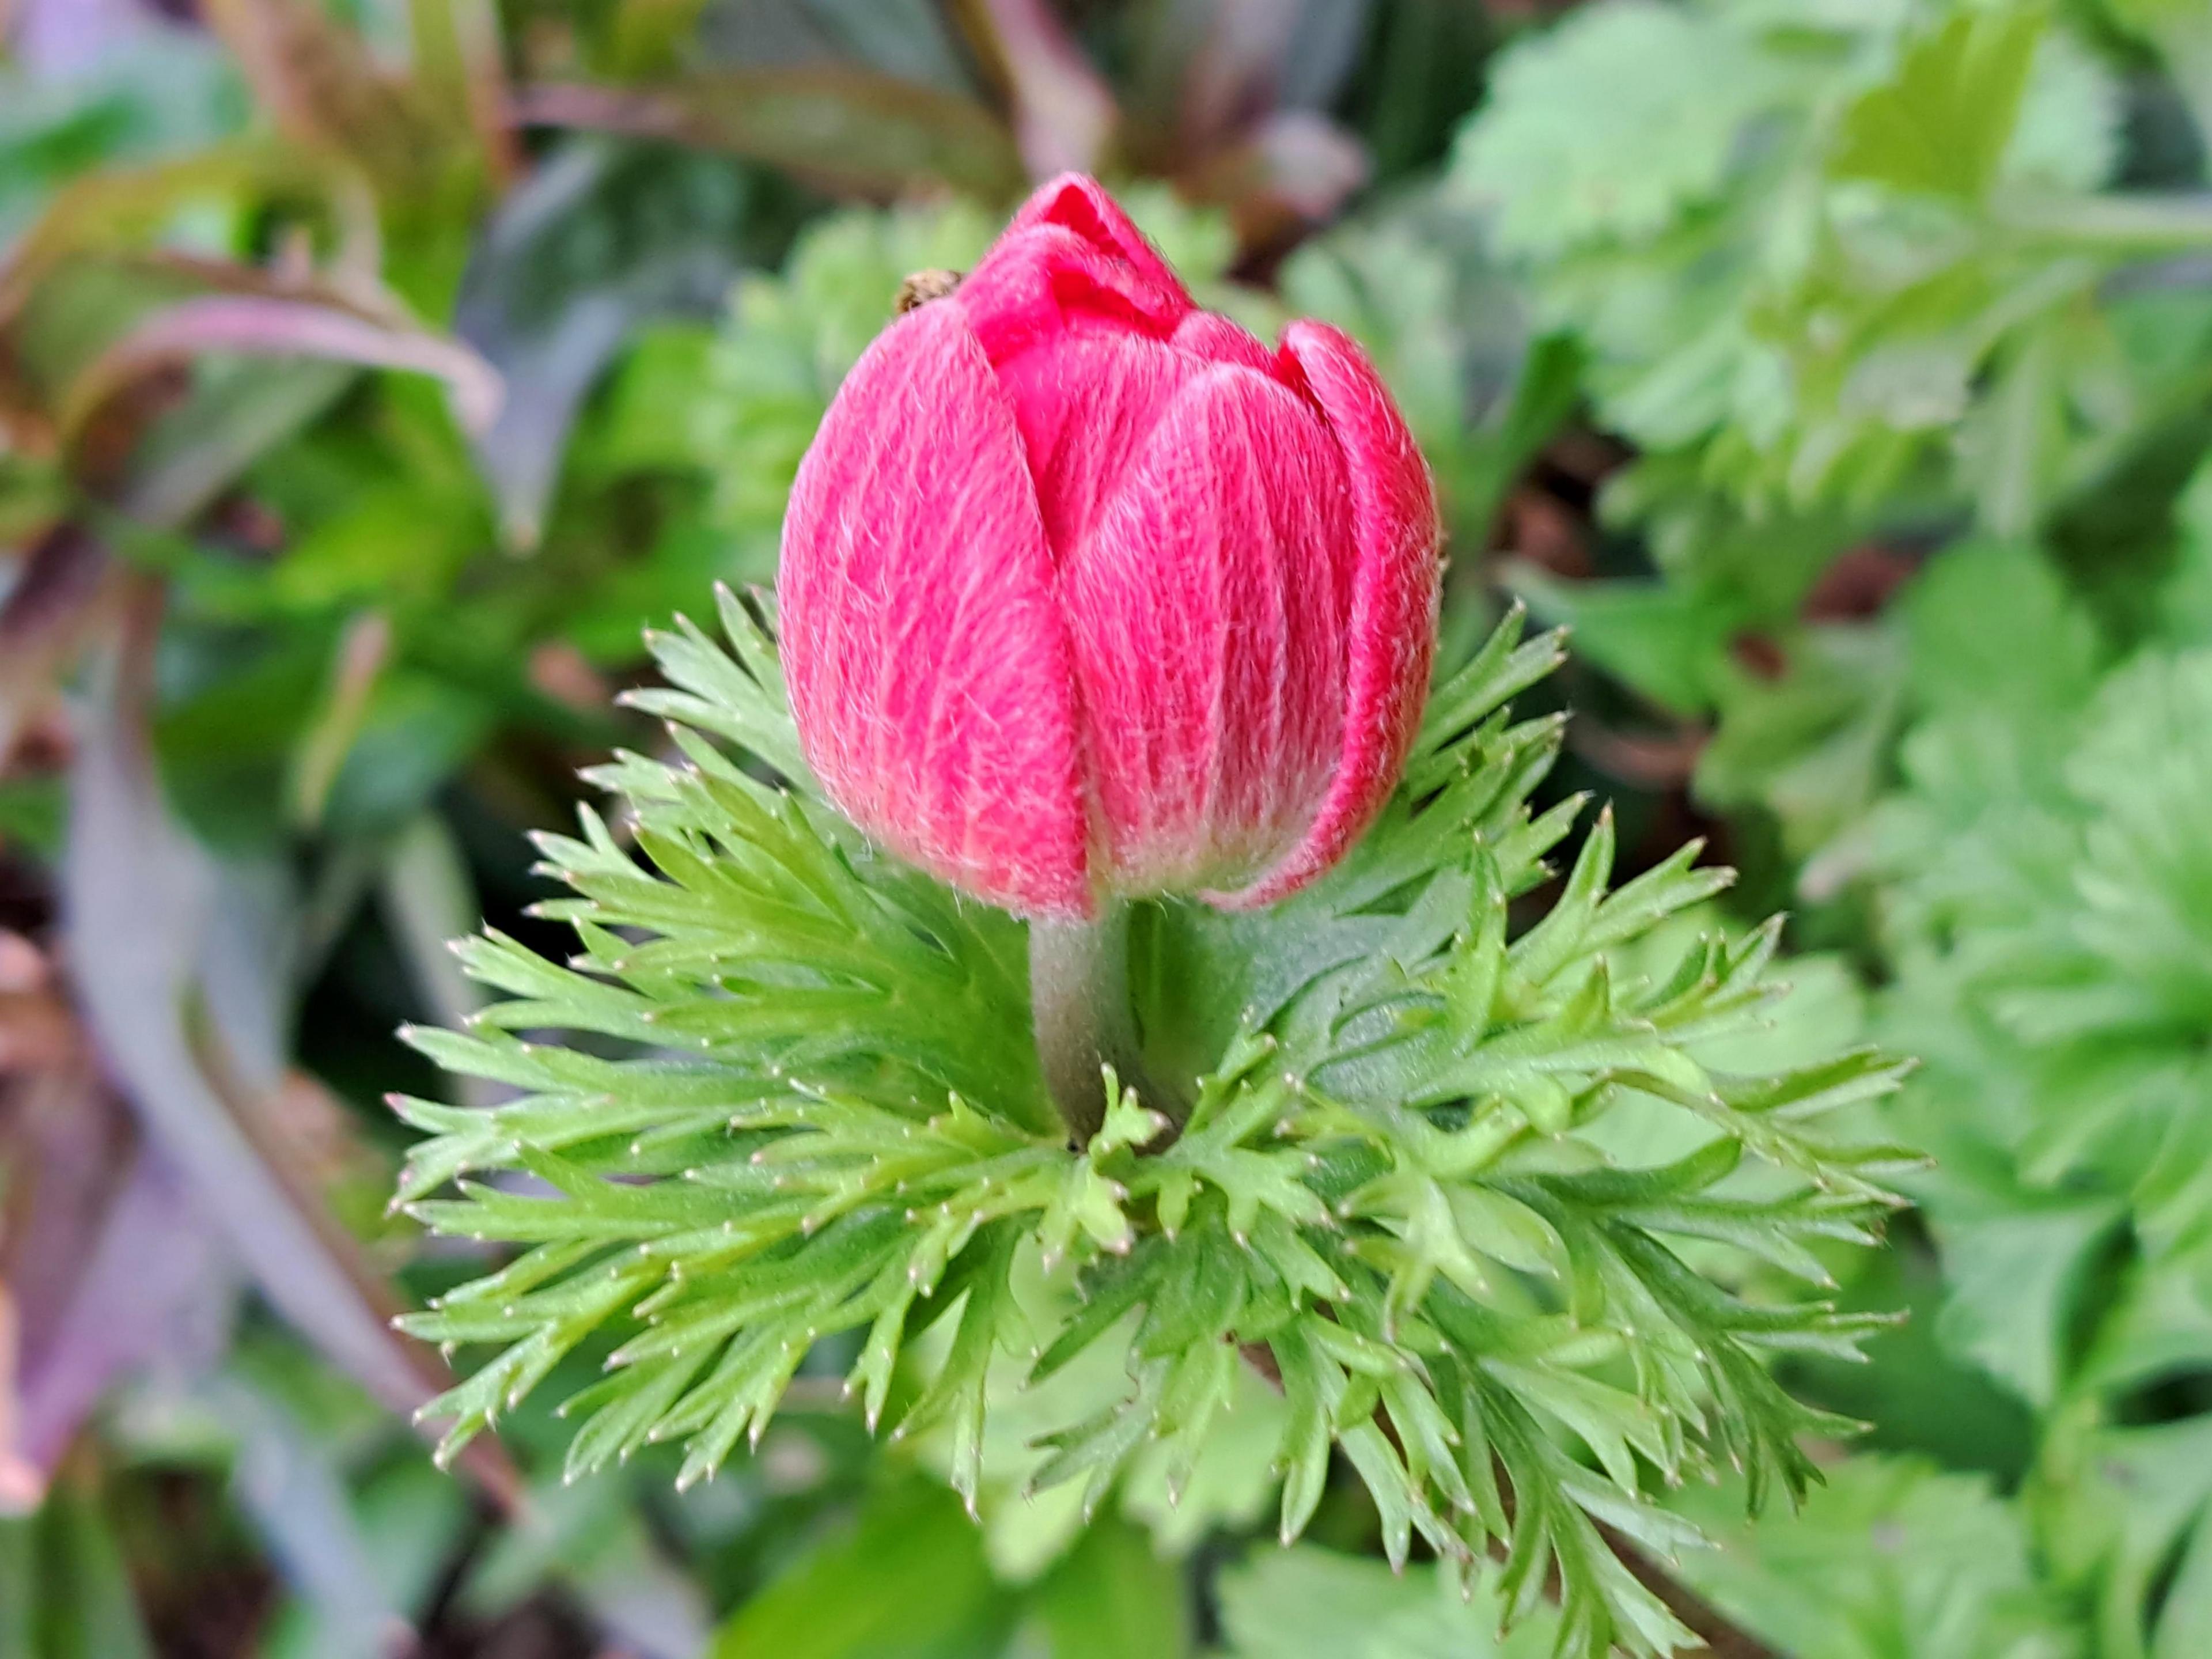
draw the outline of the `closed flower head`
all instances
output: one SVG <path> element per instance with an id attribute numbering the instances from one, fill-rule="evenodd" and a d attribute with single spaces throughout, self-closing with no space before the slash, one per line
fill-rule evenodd
<path id="1" fill-rule="evenodd" d="M 1334 328 L 1293 322 L 1277 350 L 1192 301 L 1175 276 L 1095 181 L 1072 176 L 1043 187 L 957 288 L 915 305 L 875 342 L 844 383 L 798 474 L 784 532 L 780 589 L 786 672 L 805 753 L 832 798 L 870 836 L 957 887 L 1024 915 L 1077 920 L 1108 899 L 1194 892 L 1225 907 L 1270 902 L 1330 867 L 1374 818 L 1395 782 L 1417 723 L 1436 638 L 1438 527 L 1431 481 L 1401 416 L 1362 351 Z"/>

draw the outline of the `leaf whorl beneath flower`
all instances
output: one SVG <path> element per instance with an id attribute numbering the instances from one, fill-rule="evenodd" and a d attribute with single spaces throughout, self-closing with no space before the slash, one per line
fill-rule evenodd
<path id="1" fill-rule="evenodd" d="M 563 966 L 494 933 L 464 947 L 468 972 L 506 995 L 469 1031 L 410 1033 L 440 1065 L 514 1091 L 489 1112 L 403 1098 L 399 1114 L 421 1131 L 399 1196 L 433 1230 L 520 1246 L 511 1262 L 406 1322 L 422 1339 L 495 1346 L 494 1358 L 437 1403 L 449 1455 L 580 1349 L 605 1360 L 601 1378 L 570 1397 L 572 1474 L 672 1440 L 689 1483 L 763 1431 L 795 1373 L 836 1358 L 870 1422 L 938 1438 L 971 1506 L 983 1488 L 988 1415 L 1089 1353 L 1127 1356 L 1119 1396 L 1035 1440 L 1031 1486 L 1079 1480 L 1096 1505 L 1139 1452 L 1163 1449 L 1172 1492 L 1194 1469 L 1252 1352 L 1281 1381 L 1275 1445 L 1285 1540 L 1307 1524 L 1340 1451 L 1371 1492 L 1394 1561 L 1422 1544 L 1467 1572 L 1498 1547 L 1503 1606 L 1523 1613 L 1554 1589 L 1564 1654 L 1666 1650 L 1686 1633 L 1607 1547 L 1601 1523 L 1664 1559 L 1697 1536 L 1647 1492 L 1726 1464 L 1743 1470 L 1753 1505 L 1817 1478 L 1798 1437 L 1851 1426 L 1790 1397 L 1769 1369 L 1775 1352 L 1850 1353 L 1875 1322 L 1796 1291 L 1830 1285 L 1822 1253 L 1871 1241 L 1898 1153 L 1852 1138 L 1856 1108 L 1894 1086 L 1900 1067 L 1861 1051 L 1770 1069 L 1729 1063 L 1772 1023 L 1774 926 L 1734 939 L 1699 921 L 1728 874 L 1695 866 L 1692 848 L 1614 889 L 1611 818 L 1601 815 L 1542 918 L 1512 937 L 1508 908 L 1542 886 L 1580 805 L 1528 805 L 1560 750 L 1559 719 L 1512 720 L 1504 705 L 1560 660 L 1556 635 L 1523 641 L 1516 612 L 1469 665 L 1438 687 L 1399 796 L 1343 866 L 1293 900 L 1259 914 L 1146 906 L 1132 951 L 1148 1050 L 1198 1076 L 1180 1121 L 1115 1089 L 1102 1132 L 1071 1152 L 1036 1074 L 1019 925 L 875 854 L 810 791 L 763 622 L 725 595 L 726 651 L 690 624 L 654 643 L 672 688 L 632 699 L 671 720 L 677 762 L 623 754 L 596 775 L 635 824 L 635 852 L 588 811 L 580 837 L 544 837 L 546 866 L 574 894 L 539 908 L 575 928 L 580 951 Z"/>

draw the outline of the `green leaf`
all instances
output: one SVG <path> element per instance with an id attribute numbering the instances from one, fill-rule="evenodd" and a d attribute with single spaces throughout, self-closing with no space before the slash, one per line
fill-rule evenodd
<path id="1" fill-rule="evenodd" d="M 1571 341 L 1537 335 L 1528 307 L 1483 236 L 1479 222 L 1437 190 L 1405 195 L 1303 246 L 1285 264 L 1279 280 L 1283 302 L 1291 313 L 1333 321 L 1361 342 L 1389 385 L 1433 471 L 1448 522 L 1455 536 L 1484 537 L 1514 479 L 1571 411 L 1578 396 L 1579 356 Z"/>
<path id="2" fill-rule="evenodd" d="M 0 1518 L 0 1659 L 151 1659 L 155 1651 L 143 1620 L 117 1540 L 94 1497 L 63 1486 L 28 1518 Z"/>
<path id="3" fill-rule="evenodd" d="M 716 1633 L 712 1659 L 987 1659 L 1006 1640 L 1015 1619 L 1015 1603 L 993 1580 L 977 1532 L 957 1501 L 933 1484 L 909 1475 L 888 1480 L 869 1500 L 850 1529 L 825 1540 L 740 1608 Z"/>
<path id="4" fill-rule="evenodd" d="M 2212 1417 L 2200 1413 L 2145 1425 L 2105 1425 L 2078 1412 L 2055 1423 L 2040 1486 L 2029 1494 L 2059 1583 L 2085 1596 L 2096 1652 L 2166 1659 L 2185 1652 L 2203 1630 L 2203 1553 L 2212 1488 L 2206 1477 L 2208 1446 L 2212 1446 Z M 2177 1601 L 2161 1601 L 2155 1588 L 2169 1576 L 2182 1592 Z"/>
<path id="5" fill-rule="evenodd" d="M 1557 720 L 1513 723 L 1503 703 L 1557 664 L 1556 638 L 1523 641 L 1517 612 L 1437 692 L 1399 797 L 1337 870 L 1272 910 L 1231 915 L 1180 902 L 1141 908 L 1131 951 L 1155 1079 L 1197 1073 L 1175 1117 L 1113 1091 L 1103 1131 L 1073 1150 L 1042 1096 L 1013 924 L 870 852 L 811 794 L 760 619 L 727 601 L 728 649 L 691 628 L 658 644 L 678 690 L 642 694 L 673 726 L 677 764 L 625 754 L 594 775 L 623 794 L 635 852 L 588 813 L 580 837 L 541 837 L 548 864 L 574 895 L 538 907 L 575 927 L 581 953 L 558 965 L 495 933 L 463 947 L 463 968 L 501 993 L 465 1033 L 410 1033 L 440 1063 L 516 1091 L 489 1112 L 400 1103 L 427 1132 L 402 1188 L 431 1227 L 536 1248 L 407 1322 L 425 1338 L 495 1344 L 497 1356 L 432 1407 L 461 1445 L 602 1327 L 618 1335 L 603 1380 L 573 1399 L 578 1474 L 666 1438 L 685 1443 L 681 1484 L 708 1476 L 770 1422 L 794 1374 L 827 1336 L 853 1332 L 842 1364 L 872 1425 L 887 1405 L 978 1512 L 1009 1484 L 1000 1420 L 1032 1425 L 1012 1480 L 1030 1490 L 1069 1485 L 1036 1550 L 1015 1549 L 995 1519 L 994 1553 L 1034 1571 L 1076 1513 L 1095 1515 L 1118 1483 L 1181 1494 L 1228 1478 L 1210 1449 L 1231 1410 L 1257 1425 L 1245 1451 L 1281 1466 L 1285 1536 L 1310 1519 L 1340 1448 L 1378 1506 L 1386 1553 L 1402 1563 L 1414 1540 L 1466 1571 L 1497 1540 L 1511 1552 L 1504 1601 L 1517 1615 L 1557 1576 L 1562 1653 L 1592 1659 L 1609 1643 L 1653 1654 L 1679 1638 L 1674 1618 L 1612 1555 L 1597 1521 L 1670 1550 L 1687 1535 L 1644 1495 L 1644 1479 L 1736 1463 L 1753 1498 L 1810 1478 L 1796 1436 L 1843 1425 L 1791 1400 L 1766 1370 L 1774 1352 L 1844 1354 L 1880 1322 L 1817 1304 L 1756 1302 L 1697 1273 L 1657 1233 L 1750 1267 L 1773 1259 L 1818 1284 L 1803 1240 L 1865 1241 L 1887 1200 L 1876 1182 L 1894 1154 L 1856 1139 L 1844 1119 L 1893 1085 L 1897 1067 L 1863 1051 L 1741 1072 L 1708 1068 L 1689 1052 L 1755 1056 L 1774 930 L 1738 939 L 1659 931 L 1728 884 L 1685 852 L 1610 891 L 1614 835 L 1602 814 L 1545 918 L 1510 940 L 1506 902 L 1541 885 L 1579 802 L 1534 815 L 1528 802 L 1558 750 Z M 1722 1137 L 1716 1154 L 1651 1165 L 1607 1149 L 1651 1144 L 1660 1117 Z M 1284 1388 L 1280 1411 L 1253 1412 L 1242 1357 L 1266 1352 Z M 791 777 L 773 788 L 699 734 L 723 733 Z M 1757 1201 L 1714 1190 L 1749 1164 L 1767 1185 Z M 615 1043 L 611 1056 L 545 1042 L 548 1030 Z M 536 1177 L 525 1190 L 469 1177 L 506 1168 Z"/>
<path id="6" fill-rule="evenodd" d="M 1516 46 L 1494 73 L 1489 110 L 1463 131 L 1453 161 L 1456 185 L 1476 201 L 1498 204 L 1500 243 L 1515 253 L 1553 256 L 1581 241 L 1648 241 L 1680 211 L 1717 191 L 1729 167 L 1742 125 L 1786 94 L 1787 81 L 1735 27 L 1702 13 L 1647 0 L 1611 0 L 1580 9 L 1560 26 Z"/>
<path id="7" fill-rule="evenodd" d="M 831 189 L 861 194 L 891 194 L 919 185 L 950 185 L 993 200 L 1018 191 L 1023 176 L 1012 136 L 990 111 L 963 94 L 841 63 L 766 69 L 730 68 L 706 70 L 631 89 L 578 82 L 535 86 L 522 100 L 525 118 L 544 124 L 683 139 L 696 146 L 775 164 Z"/>
<path id="8" fill-rule="evenodd" d="M 1475 1595 L 1464 1598 L 1449 1576 L 1428 1566 L 1395 1574 L 1385 1564 L 1309 1545 L 1282 1551 L 1261 1549 L 1222 1575 L 1218 1591 L 1225 1634 L 1233 1659 L 1539 1659 L 1553 1650 L 1546 1618 L 1529 1620 L 1504 1638 L 1497 1634 L 1504 1617 L 1486 1575 L 1478 1582 Z"/>
<path id="9" fill-rule="evenodd" d="M 1091 1525 L 1075 1548 L 1033 1592 L 1034 1617 L 1046 1633 L 1051 1659 L 1182 1659 L 1193 1650 L 1189 1595 L 1178 1566 L 1158 1557 L 1143 1531 L 1109 1516 Z"/>
<path id="10" fill-rule="evenodd" d="M 1954 15 L 1909 46 L 1893 78 L 1859 100 L 1844 115 L 1832 168 L 1837 177 L 1869 179 L 1904 189 L 1972 198 L 1990 185 L 2011 139 L 2045 21 L 2039 9 L 2024 8 Z"/>
<path id="11" fill-rule="evenodd" d="M 712 315 L 736 274 L 761 192 L 738 168 L 715 158 L 672 155 L 666 149 L 585 137 L 566 144 L 507 197 L 485 229 L 455 304 L 455 330 L 488 359 L 506 388 L 495 421 L 471 434 L 474 451 L 498 504 L 501 528 L 511 548 L 537 549 L 576 416 L 587 394 L 630 335 L 649 319 L 665 314 Z"/>
<path id="12" fill-rule="evenodd" d="M 1571 629 L 1578 653 L 1663 708 L 1688 715 L 1710 708 L 1716 683 L 1724 678 L 1727 648 L 1740 623 L 1729 596 L 1688 584 L 1638 581 L 1560 581 L 1531 566 L 1516 565 L 1510 573 L 1514 587 L 1540 615 Z"/>
<path id="13" fill-rule="evenodd" d="M 1602 420 L 1644 451 L 1634 487 L 1609 483 L 1608 495 L 1671 543 L 1717 494 L 1747 518 L 1673 562 L 1709 576 L 1732 565 L 1742 599 L 1763 599 L 1772 577 L 1747 574 L 1725 545 L 1749 528 L 1761 552 L 1805 523 L 1919 513 L 1935 499 L 1973 503 L 1985 528 L 2019 536 L 2112 465 L 2127 438 L 2177 418 L 2160 391 L 2172 356 L 2130 362 L 2098 283 L 2184 231 L 2168 204 L 2099 196 L 2118 156 L 2118 96 L 2113 76 L 2043 5 L 1775 8 L 1748 0 L 1691 9 L 1621 0 L 1583 9 L 1515 46 L 1499 66 L 1494 98 L 1461 133 L 1454 185 L 1496 209 L 1502 244 L 1530 272 L 1541 325 L 1565 334 L 1587 356 L 1586 382 Z"/>
<path id="14" fill-rule="evenodd" d="M 2081 1314 L 2081 1297 L 2090 1282 L 2098 1255 L 2125 1214 L 2122 1204 L 2109 1196 L 2069 1200 L 2062 1195 L 2000 1191 L 1966 1195 L 1954 1187 L 1938 1209 L 1936 1230 L 1950 1283 L 1938 1330 L 1948 1346 L 1978 1364 L 2039 1408 L 2051 1407 L 2073 1359 L 2069 1339 Z"/>
<path id="15" fill-rule="evenodd" d="M 2104 10 L 2118 23 L 2150 41 L 2166 60 L 2168 70 L 2192 114 L 2200 137 L 2212 132 L 2212 22 L 2191 0 L 2105 0 Z"/>
<path id="16" fill-rule="evenodd" d="M 2069 714 L 2081 705 L 2094 682 L 2099 644 L 2092 621 L 2075 605 L 2051 561 L 2033 548 L 1995 542 L 1973 542 L 1950 548 L 1911 586 L 1906 605 L 1914 694 L 1935 711 L 1994 711 L 2028 720 Z"/>
<path id="17" fill-rule="evenodd" d="M 1724 1516 L 1725 1494 L 1692 1494 L 1682 1507 L 1711 1522 L 1719 1548 L 1686 1553 L 1679 1570 L 1691 1584 L 1777 1650 L 1806 1659 L 1946 1659 L 1954 1655 L 2006 1655 L 2027 1659 L 2078 1659 L 2090 1650 L 2063 1606 L 2037 1578 L 2023 1518 L 1978 1478 L 1943 1473 L 1915 1461 L 1864 1455 L 1838 1464 L 1799 1515 L 1772 1514 L 1747 1527 Z"/>

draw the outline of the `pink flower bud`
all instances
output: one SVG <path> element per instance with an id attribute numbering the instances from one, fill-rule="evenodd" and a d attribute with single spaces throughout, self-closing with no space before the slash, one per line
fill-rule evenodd
<path id="1" fill-rule="evenodd" d="M 1086 918 L 1102 899 L 1196 891 L 1225 908 L 1271 902 L 1330 868 L 1371 822 L 1396 782 L 1419 716 L 1437 629 L 1438 523 L 1428 471 L 1367 357 L 1336 329 L 1293 322 L 1276 352 L 1224 317 L 1203 311 L 1097 184 L 1073 175 L 1042 188 L 957 290 L 913 309 L 878 337 L 845 380 L 798 473 L 784 529 L 780 593 L 785 669 L 804 751 L 833 800 L 872 837 L 955 886 L 1028 915 Z"/>

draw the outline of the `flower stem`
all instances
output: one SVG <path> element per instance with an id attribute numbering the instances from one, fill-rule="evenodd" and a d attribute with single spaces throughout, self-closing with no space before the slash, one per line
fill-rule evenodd
<path id="1" fill-rule="evenodd" d="M 1041 1069 L 1052 1097 L 1076 1145 L 1086 1144 L 1103 1122 L 1106 1098 L 1103 1067 L 1111 1066 L 1125 1086 L 1141 1087 L 1142 1067 L 1130 1000 L 1127 969 L 1127 910 L 1114 903 L 1089 922 L 1038 920 L 1030 925 L 1032 1020 Z"/>
<path id="2" fill-rule="evenodd" d="M 2212 245 L 2212 204 L 2199 193 L 2146 192 L 2057 199 L 2014 197 L 2001 198 L 1993 204 L 1994 217 L 2008 229 L 2094 250 L 2148 257 L 2201 249 Z"/>

